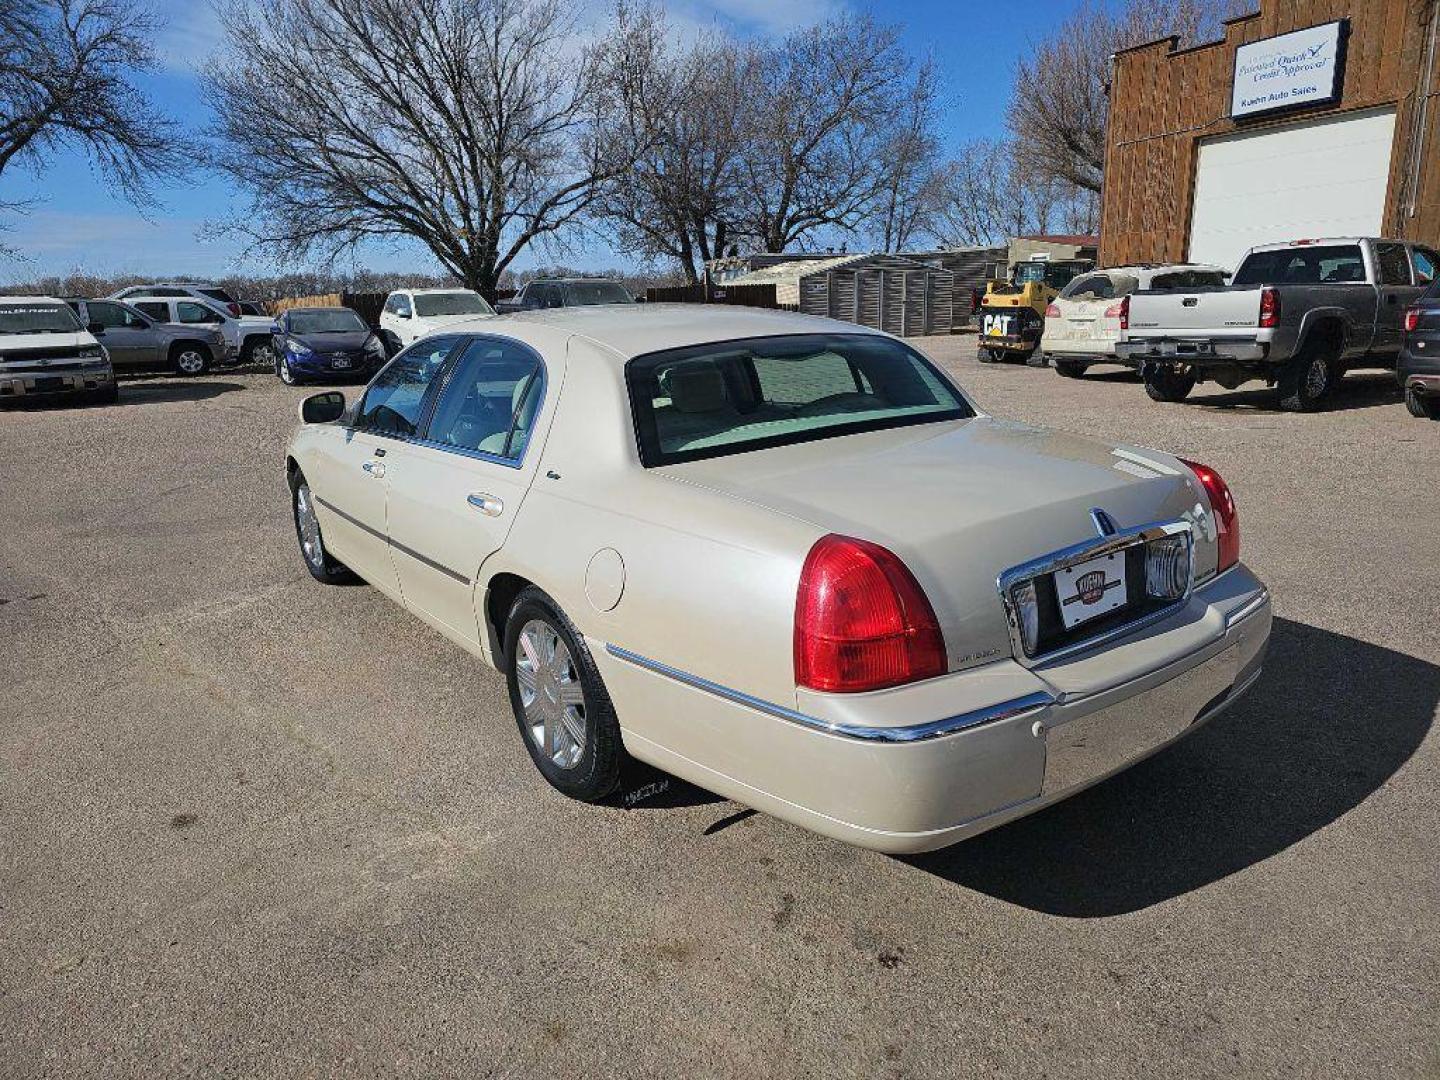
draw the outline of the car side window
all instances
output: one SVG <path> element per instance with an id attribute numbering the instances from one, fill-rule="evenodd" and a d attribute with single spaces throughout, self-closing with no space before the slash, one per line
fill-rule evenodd
<path id="1" fill-rule="evenodd" d="M 515 342 L 500 338 L 479 337 L 466 348 L 438 400 L 426 434 L 429 441 L 449 447 L 517 460 L 522 456 L 539 405 L 543 386 L 542 366 L 534 352 Z"/>
<path id="2" fill-rule="evenodd" d="M 1377 260 L 1381 284 L 1394 286 L 1411 284 L 1409 260 L 1404 245 L 1391 243 L 1376 244 Z"/>
<path id="3" fill-rule="evenodd" d="M 96 323 L 108 329 L 127 328 L 138 323 L 132 322 L 133 317 L 118 304 L 94 301 L 87 304 L 89 322 Z"/>
<path id="4" fill-rule="evenodd" d="M 402 294 L 395 296 L 395 306 L 394 313 L 403 317 L 409 317 L 411 314 L 411 303 L 408 296 Z"/>
<path id="5" fill-rule="evenodd" d="M 156 320 L 162 322 L 170 322 L 170 317 L 168 306 L 165 302 L 151 301 L 141 301 L 133 304 L 136 309 Z"/>
<path id="6" fill-rule="evenodd" d="M 1440 256 L 1430 249 L 1415 247 L 1412 251 L 1417 284 L 1426 285 L 1434 283 L 1440 270 Z"/>
<path id="7" fill-rule="evenodd" d="M 176 304 L 177 321 L 186 324 L 211 324 L 223 322 L 222 317 L 216 312 L 200 303 L 187 301 L 181 301 Z"/>
<path id="8" fill-rule="evenodd" d="M 459 339 L 454 334 L 423 339 L 396 356 L 371 382 L 356 412 L 354 426 L 389 435 L 408 436 L 416 433 L 428 389 Z"/>

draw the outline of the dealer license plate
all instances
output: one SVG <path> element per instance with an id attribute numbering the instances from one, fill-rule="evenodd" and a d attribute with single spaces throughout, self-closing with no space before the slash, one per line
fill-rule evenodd
<path id="1" fill-rule="evenodd" d="M 1067 629 L 1124 606 L 1127 598 L 1125 554 L 1117 551 L 1055 572 L 1053 578 L 1063 623 Z"/>
<path id="2" fill-rule="evenodd" d="M 349 358 L 341 357 L 337 357 L 332 360 L 332 367 L 335 369 L 348 369 L 352 367 L 352 362 Z"/>
<path id="3" fill-rule="evenodd" d="M 1011 320 L 1011 316 L 985 315 L 983 319 L 983 335 L 1000 337 L 1008 336 L 1010 332 L 1009 328 Z"/>

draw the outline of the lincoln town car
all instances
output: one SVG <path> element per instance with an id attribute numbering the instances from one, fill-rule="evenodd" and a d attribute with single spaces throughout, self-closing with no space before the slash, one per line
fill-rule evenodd
<path id="1" fill-rule="evenodd" d="M 1240 525 L 1233 496 L 1214 468 L 1141 447 L 1100 442 L 988 416 L 956 382 L 907 342 L 854 325 L 781 312 L 720 307 L 645 305 L 556 309 L 456 323 L 414 342 L 382 368 L 352 403 L 333 391 L 307 397 L 285 461 L 297 535 L 308 571 L 322 583 L 358 576 L 505 676 L 519 735 L 540 774 L 564 795 L 595 802 L 612 795 L 630 758 L 831 838 L 885 851 L 916 852 L 949 845 L 1051 804 L 1167 746 L 1230 706 L 1259 677 L 1271 627 L 1270 593 L 1240 560 Z"/>

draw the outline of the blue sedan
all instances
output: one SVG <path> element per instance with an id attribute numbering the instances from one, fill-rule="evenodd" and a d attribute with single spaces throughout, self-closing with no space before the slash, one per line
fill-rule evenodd
<path id="1" fill-rule="evenodd" d="M 343 307 L 306 307 L 287 310 L 280 315 L 272 328 L 276 359 L 276 375 L 288 385 L 317 380 L 367 380 L 387 360 L 383 342 L 354 310 Z"/>

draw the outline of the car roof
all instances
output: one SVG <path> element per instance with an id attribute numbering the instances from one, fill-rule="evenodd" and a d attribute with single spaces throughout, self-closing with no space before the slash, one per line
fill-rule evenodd
<path id="1" fill-rule="evenodd" d="M 524 284 L 528 285 L 541 284 L 561 284 L 598 282 L 609 283 L 623 286 L 623 282 L 617 279 L 600 276 L 572 276 L 570 277 L 550 277 L 536 278 Z"/>
<path id="2" fill-rule="evenodd" d="M 354 309 L 341 305 L 334 305 L 312 306 L 307 305 L 288 308 L 280 314 L 289 314 L 297 312 L 320 312 L 343 311 L 354 311 Z"/>
<path id="3" fill-rule="evenodd" d="M 41 302 L 59 304 L 66 303 L 62 298 L 48 295 L 12 295 L 8 296 L 0 295 L 0 303 L 28 303 Z"/>
<path id="4" fill-rule="evenodd" d="M 415 295 L 438 293 L 450 293 L 463 292 L 472 293 L 476 291 L 460 285 L 451 287 L 400 288 L 391 291 L 395 293 L 408 293 Z"/>
<path id="5" fill-rule="evenodd" d="M 1359 244 L 1366 240 L 1373 240 L 1378 243 L 1390 243 L 1405 244 L 1404 240 L 1380 237 L 1368 237 L 1347 236 L 1343 237 L 1327 237 L 1307 238 L 1290 241 L 1256 245 L 1249 250 L 1254 251 L 1268 251 L 1292 249 L 1301 249 L 1312 247 L 1338 245 L 1352 245 Z"/>
<path id="6" fill-rule="evenodd" d="M 496 316 L 481 316 L 445 327 L 448 334 L 470 332 L 511 336 L 535 344 L 547 344 L 558 337 L 581 336 L 607 349 L 624 359 L 664 350 L 752 337 L 781 336 L 818 333 L 889 336 L 857 324 L 780 310 L 723 305 L 648 303 L 633 305 L 600 305 L 558 308 Z"/>

